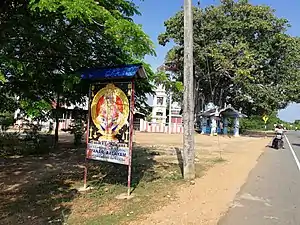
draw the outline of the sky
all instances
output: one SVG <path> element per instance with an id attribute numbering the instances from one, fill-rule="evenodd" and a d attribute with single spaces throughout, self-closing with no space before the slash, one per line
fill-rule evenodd
<path id="1" fill-rule="evenodd" d="M 171 17 L 182 8 L 184 0 L 132 0 L 137 4 L 142 15 L 134 17 L 135 22 L 142 25 L 144 30 L 150 37 L 154 43 L 157 56 L 147 56 L 145 60 L 150 64 L 154 70 L 163 63 L 165 55 L 171 47 L 171 44 L 164 46 L 160 46 L 157 41 L 158 35 L 164 32 L 164 22 Z M 256 5 L 259 4 L 267 5 L 276 10 L 276 16 L 288 19 L 292 27 L 288 30 L 289 35 L 300 36 L 300 28 L 297 23 L 300 19 L 300 0 L 250 0 L 249 2 Z M 300 119 L 300 104 L 291 104 L 286 109 L 279 111 L 279 116 L 282 120 L 292 122 L 296 119 Z M 212 4 L 218 4 L 220 0 L 200 0 L 201 8 Z M 197 0 L 193 0 L 193 4 L 197 6 Z"/>

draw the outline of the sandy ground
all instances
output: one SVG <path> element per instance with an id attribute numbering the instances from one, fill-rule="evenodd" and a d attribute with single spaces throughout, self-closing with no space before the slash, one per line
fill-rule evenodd
<path id="1" fill-rule="evenodd" d="M 185 187 L 181 187 L 177 194 L 179 196 L 177 200 L 142 219 L 131 223 L 131 225 L 145 224 L 168 225 L 190 225 L 194 224 L 209 225 L 216 225 L 219 219 L 227 210 L 231 202 L 240 189 L 241 186 L 245 183 L 249 173 L 256 164 L 259 157 L 263 152 L 270 139 L 262 138 L 253 138 L 241 137 L 237 138 L 219 137 L 211 137 L 196 135 L 195 141 L 196 143 L 197 155 L 201 154 L 208 151 L 212 154 L 218 154 L 222 153 L 222 157 L 227 161 L 221 164 L 217 164 L 208 171 L 204 177 L 195 180 L 195 184 Z M 152 142 L 158 145 L 166 142 L 166 136 L 162 135 L 152 135 L 151 143 L 149 141 L 149 134 L 136 134 L 136 142 L 145 145 L 151 145 Z M 173 145 L 182 146 L 182 135 L 173 135 L 168 138 L 169 142 Z"/>
<path id="2" fill-rule="evenodd" d="M 261 155 L 269 139 L 240 137 L 236 138 L 195 135 L 195 141 L 196 155 L 199 163 L 206 159 L 210 160 L 222 156 L 227 162 L 217 164 L 208 171 L 205 176 L 196 180 L 194 185 L 180 187 L 177 194 L 178 198 L 170 204 L 132 223 L 132 225 L 165 224 L 187 225 L 192 224 L 215 225 L 220 217 L 227 209 L 231 201 L 246 179 L 251 169 L 255 166 L 257 158 Z M 84 159 L 83 153 L 75 149 L 66 147 L 67 150 L 44 157 L 28 157 L 0 159 L 0 202 L 0 224 L 46 224 L 61 217 L 61 212 L 70 213 L 72 208 L 67 204 L 60 204 L 65 201 L 72 201 L 76 196 L 71 187 L 70 180 L 82 180 L 83 169 L 77 166 L 83 163 Z M 152 147 L 161 151 L 174 152 L 175 148 L 182 148 L 182 135 L 175 135 L 147 133 L 135 133 L 135 142 L 140 145 Z M 177 161 L 176 154 L 161 154 L 156 157 L 170 157 L 167 159 Z M 61 136 L 61 142 L 69 142 L 70 136 Z"/>

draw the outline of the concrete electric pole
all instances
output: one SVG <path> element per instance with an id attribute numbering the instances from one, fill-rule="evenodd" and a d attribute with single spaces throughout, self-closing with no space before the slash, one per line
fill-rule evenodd
<path id="1" fill-rule="evenodd" d="M 190 180 L 195 178 L 195 166 L 194 161 L 195 161 L 194 138 L 194 92 L 193 61 L 193 19 L 192 4 L 192 0 L 184 0 L 184 80 L 183 115 L 184 136 L 183 139 L 183 169 L 184 179 Z"/>

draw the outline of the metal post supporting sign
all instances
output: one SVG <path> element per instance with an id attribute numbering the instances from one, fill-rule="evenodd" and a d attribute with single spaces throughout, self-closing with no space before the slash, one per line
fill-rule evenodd
<path id="1" fill-rule="evenodd" d="M 90 131 L 89 132 L 90 120 L 90 108 L 91 104 L 89 103 L 91 103 L 90 98 L 92 90 L 93 92 L 91 85 L 89 85 L 89 91 L 88 108 L 88 115 L 87 122 L 86 139 L 86 145 L 88 146 Z M 85 157 L 84 174 L 84 189 L 88 188 L 87 187 L 87 174 L 88 170 L 87 169 L 87 158 Z M 86 150 L 87 152 L 87 149 Z"/>
<path id="2" fill-rule="evenodd" d="M 129 146 L 129 156 L 128 173 L 128 192 L 127 190 L 128 197 L 131 193 L 131 177 L 132 161 L 132 157 L 133 139 L 133 122 L 134 108 L 134 97 L 135 93 L 134 86 L 134 80 L 132 80 L 131 85 L 130 92 L 131 96 L 130 107 L 130 129 Z"/>

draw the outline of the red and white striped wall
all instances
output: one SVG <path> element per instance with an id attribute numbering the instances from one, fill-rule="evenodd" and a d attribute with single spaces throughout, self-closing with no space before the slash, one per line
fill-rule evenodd
<path id="1" fill-rule="evenodd" d="M 72 123 L 72 119 L 59 119 L 59 130 L 66 129 L 72 128 L 71 127 Z"/>
<path id="2" fill-rule="evenodd" d="M 168 124 L 156 123 L 151 123 L 146 121 L 142 119 L 140 119 L 140 132 L 158 133 L 169 133 L 169 128 Z M 172 125 L 171 123 L 171 133 L 177 134 L 176 133 L 182 134 L 183 132 L 183 128 L 182 124 L 173 123 Z"/>

